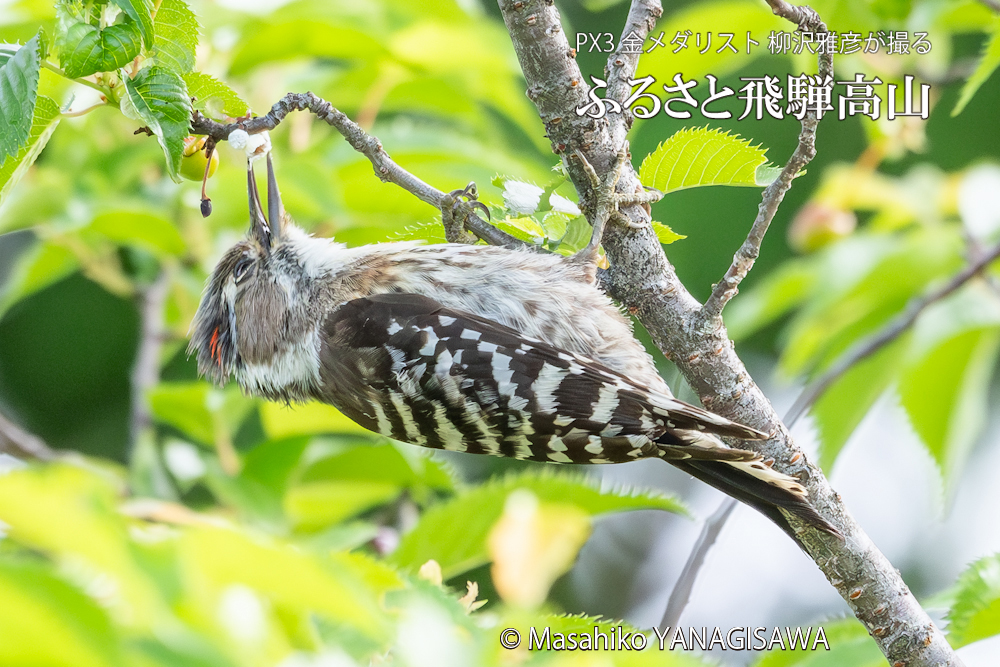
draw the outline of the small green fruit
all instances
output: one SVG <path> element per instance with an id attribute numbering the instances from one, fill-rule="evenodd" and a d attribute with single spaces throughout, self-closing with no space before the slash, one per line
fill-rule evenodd
<path id="1" fill-rule="evenodd" d="M 187 137 L 185 141 L 185 146 L 182 156 L 180 174 L 183 178 L 194 181 L 200 181 L 205 177 L 206 155 L 204 148 L 206 137 Z M 208 170 L 208 177 L 213 176 L 217 169 L 219 162 L 219 154 L 216 150 L 212 152 L 211 163 Z"/>

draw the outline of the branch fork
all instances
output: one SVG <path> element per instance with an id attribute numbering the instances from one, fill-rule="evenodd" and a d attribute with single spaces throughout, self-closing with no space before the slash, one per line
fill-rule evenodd
<path id="1" fill-rule="evenodd" d="M 575 151 L 572 156 L 584 170 L 596 199 L 594 210 L 592 235 L 589 243 L 573 257 L 582 261 L 596 262 L 598 250 L 608 222 L 613 220 L 631 229 L 642 229 L 651 227 L 649 220 L 633 221 L 619 210 L 620 205 L 648 205 L 662 199 L 663 193 L 653 189 L 643 189 L 637 192 L 620 193 L 616 190 L 626 165 L 630 163 L 629 143 L 625 140 L 617 153 L 612 168 L 602 180 L 594 168 L 580 150 Z"/>
<path id="2" fill-rule="evenodd" d="M 706 406 L 723 416 L 776 435 L 767 441 L 742 443 L 774 461 L 774 468 L 790 475 L 800 475 L 814 506 L 843 534 L 843 542 L 802 526 L 798 534 L 803 547 L 875 639 L 892 667 L 961 666 L 961 661 L 911 593 L 896 570 L 859 527 L 819 469 L 808 463 L 759 387 L 753 382 L 730 342 L 720 314 L 757 258 L 766 229 L 793 178 L 814 155 L 816 118 L 808 114 L 803 118 L 799 144 L 779 178 L 765 190 L 759 212 L 745 243 L 704 307 L 698 303 L 678 278 L 651 230 L 636 229 L 624 234 L 618 226 L 609 227 L 603 244 L 611 265 L 602 282 L 613 297 L 638 316 L 658 347 L 676 364 Z M 598 121 L 572 113 L 587 101 L 588 88 L 561 29 L 559 13 L 549 0 L 499 0 L 500 9 L 526 79 L 529 97 L 536 106 L 556 153 L 567 156 L 579 149 L 600 175 L 611 170 L 631 124 L 629 113 L 611 114 Z M 626 99 L 639 56 L 618 51 L 608 61 L 608 96 L 619 101 Z M 644 40 L 663 10 L 655 0 L 633 0 L 622 37 L 632 32 Z M 823 32 L 827 29 L 814 11 L 779 0 L 767 0 L 773 11 L 807 30 Z M 583 201 L 596 201 L 593 181 L 577 160 L 563 159 Z M 633 170 L 625 167 L 620 176 L 621 190 L 639 187 Z M 820 57 L 819 76 L 832 76 L 832 57 Z M 634 221 L 649 217 L 640 205 L 623 210 Z"/>

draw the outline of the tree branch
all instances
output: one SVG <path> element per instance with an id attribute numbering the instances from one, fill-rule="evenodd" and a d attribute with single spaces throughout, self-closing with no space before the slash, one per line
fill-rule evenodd
<path id="1" fill-rule="evenodd" d="M 842 541 L 793 520 L 800 543 L 872 635 L 893 667 L 962 664 L 890 563 L 855 522 L 820 470 L 808 462 L 735 352 L 722 321 L 705 326 L 698 303 L 679 280 L 651 229 L 632 230 L 615 224 L 606 233 L 603 244 L 611 265 L 602 282 L 613 296 L 639 318 L 659 348 L 674 361 L 709 410 L 773 435 L 769 440 L 740 442 L 740 446 L 774 459 L 774 469 L 797 477 L 807 489 L 813 506 L 844 536 Z M 588 90 L 561 27 L 558 11 L 547 0 L 499 0 L 499 5 L 526 80 L 528 96 L 536 106 L 556 154 L 564 156 L 579 150 L 602 178 L 609 171 L 627 129 L 624 113 L 597 120 L 574 113 L 588 102 Z M 580 195 L 581 202 L 597 202 L 590 180 L 577 160 L 562 160 Z M 637 192 L 641 186 L 633 170 L 627 164 L 617 185 L 620 192 Z M 633 222 L 649 221 L 649 214 L 639 205 L 621 208 Z M 809 12 L 780 2 L 773 6 L 780 12 L 801 18 Z M 634 75 L 623 66 L 620 74 Z"/>
<path id="2" fill-rule="evenodd" d="M 719 319 L 724 307 L 738 291 L 739 285 L 752 268 L 759 254 L 764 237 L 779 206 L 797 174 L 816 156 L 815 137 L 819 120 L 815 112 L 807 112 L 802 120 L 797 147 L 776 180 L 767 186 L 763 193 L 756 218 L 746 239 L 735 255 L 732 264 L 721 281 L 715 285 L 701 312 L 701 318 L 704 323 Z M 800 30 L 827 32 L 827 28 L 815 11 L 808 7 L 798 7 L 790 5 L 781 0 L 768 0 L 774 13 L 798 24 Z M 833 55 L 825 52 L 818 56 L 818 74 L 822 82 L 833 75 Z"/>
<path id="3" fill-rule="evenodd" d="M 747 238 L 734 256 L 733 262 L 722 280 L 717 284 L 700 312 L 700 319 L 703 325 L 720 318 L 724 307 L 738 291 L 739 285 L 752 268 L 759 254 L 764 237 L 779 206 L 797 174 L 816 156 L 815 137 L 819 121 L 815 112 L 807 112 L 802 120 L 797 147 L 776 180 L 764 190 L 758 212 Z M 661 627 L 675 625 L 688 601 L 691 591 L 708 552 L 731 515 L 736 502 L 729 498 L 706 523 L 670 596 Z M 798 8 L 778 0 L 770 3 L 775 14 L 792 21 L 801 20 L 800 29 L 824 32 L 828 31 L 817 13 L 807 7 Z M 818 58 L 818 70 L 821 80 L 833 76 L 833 54 L 819 53 Z M 789 427 L 795 422 L 786 422 Z"/>
<path id="4" fill-rule="evenodd" d="M 380 181 L 394 183 L 439 210 L 446 194 L 426 183 L 394 162 L 385 151 L 380 140 L 370 135 L 330 103 L 310 92 L 302 93 L 289 93 L 272 106 L 271 110 L 263 116 L 228 124 L 219 123 L 206 117 L 197 110 L 193 112 L 191 126 L 193 134 L 208 135 L 217 142 L 226 141 L 233 130 L 242 129 L 251 134 L 272 130 L 292 111 L 308 110 L 341 133 L 354 148 L 370 160 Z M 494 227 L 471 212 L 465 219 L 465 226 L 478 237 L 491 245 L 510 247 L 535 247 Z"/>
<path id="5" fill-rule="evenodd" d="M 610 57 L 606 68 L 608 85 L 607 97 L 622 103 L 631 95 L 632 87 L 628 82 L 636 73 L 640 54 L 625 51 L 621 46 L 629 35 L 633 34 L 644 42 L 649 33 L 663 13 L 663 9 L 659 0 L 635 0 L 631 5 L 619 42 L 619 49 Z M 631 111 L 622 105 L 621 119 L 610 128 L 612 135 L 612 142 L 619 145 L 624 142 L 627 133 L 634 123 L 634 117 Z"/>
<path id="6" fill-rule="evenodd" d="M 672 590 L 663 616 L 659 626 L 662 631 L 676 626 L 688 602 L 699 572 L 708 554 L 736 506 L 738 501 L 728 496 L 712 516 L 707 519 L 697 540 Z"/>
<path id="7" fill-rule="evenodd" d="M 22 428 L 7 418 L 4 414 L 0 413 L 0 452 L 13 454 L 21 458 L 27 457 L 44 461 L 56 460 L 62 453 L 52 449 L 40 438 Z"/>
<path id="8" fill-rule="evenodd" d="M 166 270 L 161 268 L 160 273 L 151 284 L 140 288 L 137 292 L 138 307 L 140 318 L 140 338 L 135 360 L 131 372 L 131 397 L 130 446 L 134 448 L 142 432 L 151 427 L 153 422 L 146 394 L 148 390 L 156 385 L 160 376 L 160 357 L 163 341 L 163 309 L 170 283 Z"/>
<path id="9" fill-rule="evenodd" d="M 904 310 L 879 331 L 857 342 L 842 355 L 833 366 L 806 387 L 796 400 L 785 419 L 790 428 L 823 393 L 846 372 L 859 362 L 877 352 L 896 339 L 913 325 L 919 316 L 926 308 L 951 294 L 984 270 L 987 266 L 1000 257 L 1000 243 L 969 264 L 964 270 L 957 274 L 946 284 L 920 298 L 912 300 Z"/>

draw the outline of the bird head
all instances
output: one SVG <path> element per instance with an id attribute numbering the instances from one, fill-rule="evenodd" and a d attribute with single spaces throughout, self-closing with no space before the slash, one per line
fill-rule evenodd
<path id="1" fill-rule="evenodd" d="M 270 154 L 267 158 L 267 202 L 268 214 L 265 218 L 252 166 L 248 166 L 248 191 L 250 227 L 245 237 L 225 252 L 209 278 L 193 323 L 189 354 L 196 352 L 199 372 L 221 385 L 233 374 L 244 384 L 242 375 L 250 367 L 270 364 L 287 347 L 289 328 L 295 318 L 296 304 L 301 301 L 302 266 L 294 249 L 289 248 L 288 236 L 300 237 L 303 233 L 288 220 L 281 202 Z"/>

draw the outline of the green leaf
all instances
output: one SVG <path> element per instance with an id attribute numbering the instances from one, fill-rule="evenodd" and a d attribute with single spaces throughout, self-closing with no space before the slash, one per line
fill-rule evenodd
<path id="1" fill-rule="evenodd" d="M 293 472 L 297 467 L 309 441 L 305 436 L 284 439 L 270 440 L 255 447 L 245 455 L 240 476 L 252 481 L 277 497 L 283 496 Z"/>
<path id="2" fill-rule="evenodd" d="M 858 339 L 876 330 L 905 307 L 908 301 L 922 292 L 930 281 L 948 276 L 963 265 L 963 242 L 954 229 L 921 227 L 902 237 L 859 233 L 831 246 L 817 258 L 817 275 L 823 276 L 791 324 L 779 368 L 788 377 L 805 372 L 818 373 L 831 364 Z"/>
<path id="3" fill-rule="evenodd" d="M 389 240 L 396 241 L 422 241 L 429 244 L 447 243 L 444 231 L 443 226 L 439 220 L 432 220 L 407 226 L 402 230 L 392 236 Z"/>
<path id="4" fill-rule="evenodd" d="M 66 76 L 70 78 L 78 78 L 100 72 L 114 71 L 129 63 L 137 57 L 141 50 L 141 37 L 140 30 L 134 22 L 128 21 L 101 29 L 87 23 L 79 22 L 71 25 L 59 39 L 60 62 Z"/>
<path id="5" fill-rule="evenodd" d="M 816 421 L 820 443 L 820 465 L 827 474 L 831 472 L 836 459 L 851 435 L 876 401 L 898 375 L 903 354 L 908 338 L 904 337 L 857 364 L 841 376 L 816 402 L 810 411 Z"/>
<path id="6" fill-rule="evenodd" d="M 200 528 L 186 531 L 181 540 L 182 559 L 198 573 L 191 578 L 197 583 L 199 596 L 218 595 L 231 584 L 243 584 L 266 596 L 276 604 L 296 609 L 311 610 L 332 620 L 357 629 L 374 638 L 382 637 L 384 621 L 373 594 L 354 578 L 355 573 L 342 567 L 327 566 L 322 560 L 291 546 L 256 536 L 252 537 L 227 529 Z M 344 565 L 346 561 L 340 560 L 337 565 Z"/>
<path id="7" fill-rule="evenodd" d="M 371 61 L 385 54 L 385 48 L 376 38 L 358 30 L 331 23 L 309 20 L 296 20 L 285 22 L 265 22 L 247 31 L 249 38 L 242 41 L 230 67 L 230 74 L 237 75 L 244 73 L 262 63 L 312 57 Z"/>
<path id="8" fill-rule="evenodd" d="M 503 220 L 496 220 L 493 224 L 498 228 L 523 240 L 538 244 L 543 242 L 547 239 L 545 230 L 539 222 L 530 216 L 515 216 L 507 215 Z"/>
<path id="9" fill-rule="evenodd" d="M 757 186 L 766 187 L 776 180 L 783 170 L 783 167 L 769 164 L 765 164 L 757 168 L 754 179 Z M 802 170 L 795 176 L 796 178 L 803 175 L 808 172 Z"/>
<path id="10" fill-rule="evenodd" d="M 687 237 L 684 235 L 678 234 L 675 232 L 668 226 L 657 221 L 652 221 L 651 224 L 653 229 L 656 234 L 658 239 L 661 244 L 671 244 L 676 241 Z"/>
<path id="11" fill-rule="evenodd" d="M 175 226 L 164 218 L 150 213 L 137 211 L 113 211 L 100 214 L 94 218 L 90 225 L 90 229 L 99 233 L 116 243 L 136 246 L 144 248 L 159 256 L 180 256 L 186 251 L 186 244 Z"/>
<path id="12" fill-rule="evenodd" d="M 404 489 L 423 486 L 446 491 L 454 490 L 454 482 L 444 467 L 433 458 L 424 454 L 425 450 L 409 445 L 383 444 L 379 445 L 361 444 L 316 460 L 303 471 L 299 479 L 302 483 L 336 480 L 341 481 L 358 481 L 387 482 Z"/>
<path id="13" fill-rule="evenodd" d="M 980 32 L 995 20 L 996 16 L 990 8 L 983 4 L 974 0 L 963 0 L 963 1 L 943 6 L 941 12 L 936 15 L 932 24 L 926 27 L 946 32 L 951 34 Z"/>
<path id="14" fill-rule="evenodd" d="M 0 67 L 6 64 L 16 54 L 20 47 L 18 45 L 2 44 L 0 47 Z"/>
<path id="15" fill-rule="evenodd" d="M 665 193 L 688 188 L 711 185 L 756 186 L 767 185 L 758 179 L 758 170 L 762 167 L 767 167 L 766 149 L 751 145 L 749 141 L 718 129 L 706 128 L 684 128 L 663 142 L 643 160 L 640 170 L 640 181 L 646 186 L 655 188 Z M 771 172 L 765 170 L 764 174 L 767 178 Z"/>
<path id="16" fill-rule="evenodd" d="M 900 396 L 911 423 L 939 467 L 947 487 L 951 488 L 964 467 L 965 462 L 984 425 L 987 412 L 989 385 L 1000 344 L 1000 309 L 993 295 L 980 285 L 973 282 L 951 297 L 930 307 L 922 315 L 914 332 L 914 345 L 900 380 Z"/>
<path id="17" fill-rule="evenodd" d="M 225 116 L 236 118 L 246 115 L 249 110 L 249 105 L 241 99 L 237 93 L 227 85 L 211 76 L 200 72 L 189 72 L 183 75 L 189 96 L 194 98 L 194 107 L 205 112 L 214 118 L 220 119 Z"/>
<path id="18" fill-rule="evenodd" d="M 205 444 L 212 444 L 215 439 L 214 421 L 207 404 L 209 387 L 205 383 L 162 383 L 151 390 L 148 396 L 152 413 L 156 420 L 169 425 Z"/>
<path id="19" fill-rule="evenodd" d="M 205 465 L 205 475 L 201 480 L 221 505 L 236 510 L 243 522 L 265 527 L 274 532 L 287 530 L 287 522 L 281 505 L 282 497 L 273 493 L 254 479 L 241 475 L 234 476 L 222 470 L 217 458 L 203 458 Z"/>
<path id="20" fill-rule="evenodd" d="M 979 62 L 975 70 L 963 86 L 959 99 L 951 113 L 952 118 L 961 113 L 980 87 L 985 83 L 1000 64 L 1000 19 L 993 23 L 992 35 L 986 42 Z"/>
<path id="21" fill-rule="evenodd" d="M 740 292 L 725 310 L 725 322 L 731 338 L 738 341 L 752 334 L 778 319 L 803 302 L 809 295 L 816 283 L 817 278 L 816 263 L 809 260 L 797 260 L 793 259 L 785 262 L 765 276 L 762 280 L 747 292 Z"/>
<path id="22" fill-rule="evenodd" d="M 949 641 L 954 647 L 959 647 L 1000 634 L 1000 553 L 982 558 L 973 564 L 958 578 L 956 599 L 948 614 L 949 623 L 948 627 Z"/>
<path id="23" fill-rule="evenodd" d="M 154 43 L 154 29 L 153 20 L 151 14 L 151 3 L 146 0 L 112 0 L 114 4 L 121 8 L 130 18 L 134 22 L 138 25 L 141 36 L 142 44 L 149 49 Z"/>
<path id="24" fill-rule="evenodd" d="M 157 63 L 183 76 L 191 72 L 195 64 L 195 51 L 198 44 L 200 27 L 194 13 L 183 0 L 162 0 L 157 11 L 155 19 L 155 34 L 152 51 Z"/>
<path id="25" fill-rule="evenodd" d="M 328 433 L 344 433 L 364 435 L 374 435 L 331 406 L 314 401 L 310 402 L 287 405 L 271 402 L 264 402 L 261 406 L 261 420 L 266 434 L 273 439 L 283 438 L 300 435 L 314 435 Z"/>
<path id="26" fill-rule="evenodd" d="M 35 105 L 29 134 L 26 141 L 12 159 L 8 157 L 0 167 L 0 206 L 4 203 L 12 190 L 28 171 L 48 142 L 60 119 L 60 110 L 55 101 L 45 96 L 39 96 Z"/>
<path id="27" fill-rule="evenodd" d="M 42 56 L 41 33 L 39 33 L 18 50 L 15 55 L 7 60 L 0 69 L 0 165 L 6 166 L 8 158 L 17 156 L 22 149 L 28 145 L 35 115 L 40 66 Z"/>
<path id="28" fill-rule="evenodd" d="M 568 226 L 569 221 L 575 216 L 562 212 L 550 211 L 543 215 L 541 223 L 546 236 L 550 240 L 557 240 L 561 239 L 565 236 Z"/>
<path id="29" fill-rule="evenodd" d="M 126 116 L 143 122 L 153 131 L 164 153 L 169 174 L 175 182 L 182 182 L 178 173 L 184 145 L 183 141 L 189 132 L 191 107 L 185 84 L 180 75 L 166 68 L 155 65 L 140 71 L 133 79 L 125 78 L 127 95 L 122 98 L 122 111 Z"/>
<path id="30" fill-rule="evenodd" d="M 153 415 L 157 421 L 171 426 L 204 444 L 216 443 L 218 429 L 224 428 L 232 434 L 253 406 L 253 399 L 246 397 L 233 384 L 224 389 L 216 389 L 203 382 L 162 382 L 149 391 L 148 398 Z"/>
<path id="31" fill-rule="evenodd" d="M 330 558 L 338 568 L 351 572 L 355 578 L 363 582 L 368 589 L 380 594 L 391 590 L 404 588 L 406 584 L 398 572 L 393 568 L 383 562 L 363 553 L 338 551 L 330 554 Z"/>
<path id="32" fill-rule="evenodd" d="M 882 19 L 898 20 L 900 21 L 905 20 L 912 10 L 912 0 L 874 0 L 871 4 L 872 10 Z"/>
<path id="33" fill-rule="evenodd" d="M 534 494 L 539 501 L 574 505 L 592 516 L 608 512 L 648 509 L 660 509 L 671 512 L 686 513 L 684 506 L 674 498 L 652 491 L 602 489 L 598 482 L 584 476 L 555 472 L 545 468 L 542 472 L 531 472 L 490 481 L 480 486 L 458 494 L 450 501 L 436 505 L 425 512 L 416 528 L 404 537 L 400 546 L 390 560 L 398 565 L 416 569 L 428 560 L 435 559 L 441 566 L 446 579 L 488 562 L 486 541 L 492 527 L 501 516 L 506 498 L 514 490 L 525 489 Z M 461 532 L 453 529 L 458 521 L 462 526 Z"/>
<path id="34" fill-rule="evenodd" d="M 78 269 L 79 265 L 75 255 L 70 250 L 51 242 L 43 242 L 19 258 L 13 271 L 8 279 L 0 296 L 0 317 L 15 303 L 59 281 Z"/>
<path id="35" fill-rule="evenodd" d="M 592 235 L 592 228 L 584 216 L 578 216 L 568 221 L 566 231 L 561 240 L 559 247 L 560 253 L 572 253 L 580 250 L 588 244 Z"/>
<path id="36" fill-rule="evenodd" d="M 210 643 L 207 639 L 190 633 L 181 641 L 167 639 L 163 642 L 146 637 L 130 638 L 125 647 L 126 657 L 124 664 L 139 667 L 238 667 L 231 657 L 226 655 L 220 648 Z"/>
<path id="37" fill-rule="evenodd" d="M 89 575 L 87 581 L 103 576 L 116 591 L 116 602 L 127 607 L 132 626 L 148 625 L 161 601 L 152 581 L 137 562 L 124 517 L 118 510 L 118 496 L 122 491 L 105 475 L 66 464 L 51 464 L 10 472 L 0 477 L 0 517 L 9 526 L 8 539 L 42 553 L 78 562 Z"/>
<path id="38" fill-rule="evenodd" d="M 117 638 L 105 611 L 88 595 L 51 574 L 48 569 L 36 563 L 0 561 L 0 588 L 3 592 L 3 603 L 0 607 L 0 626 L 4 639 L 0 644 L 0 665 L 46 665 L 52 667 L 102 667 L 120 664 L 120 650 Z M 52 641 L 52 636 L 59 636 L 59 641 Z"/>
<path id="39" fill-rule="evenodd" d="M 877 644 L 860 622 L 852 618 L 820 622 L 814 626 L 805 651 L 801 647 L 801 640 L 796 641 L 795 649 L 791 648 L 783 627 L 771 629 L 761 635 L 770 646 L 774 629 L 782 633 L 786 648 L 782 648 L 780 643 L 774 643 L 771 650 L 753 663 L 754 667 L 886 667 L 887 663 Z M 822 642 L 815 643 L 821 627 L 827 642 L 825 646 Z M 760 642 L 751 636 L 752 645 L 760 646 Z M 795 627 L 791 629 L 794 638 Z M 806 629 L 802 628 L 804 638 Z"/>
<path id="40" fill-rule="evenodd" d="M 448 81 L 460 91 L 459 96 L 469 97 L 499 112 L 521 129 L 525 138 L 547 153 L 549 143 L 541 137 L 544 130 L 536 111 L 523 93 L 523 79 L 515 60 L 508 58 L 509 36 L 499 23 L 481 20 L 443 21 L 425 14 L 421 18 L 392 33 L 387 39 L 376 32 L 387 44 L 393 56 L 408 69 L 429 72 Z M 507 171 L 504 167 L 494 164 L 494 170 Z"/>
<path id="41" fill-rule="evenodd" d="M 284 503 L 285 512 L 296 528 L 309 531 L 319 529 L 342 521 L 374 507 L 390 501 L 400 493 L 400 487 L 393 483 L 369 480 L 361 481 L 335 481 L 331 480 L 296 485 L 286 493 Z"/>

